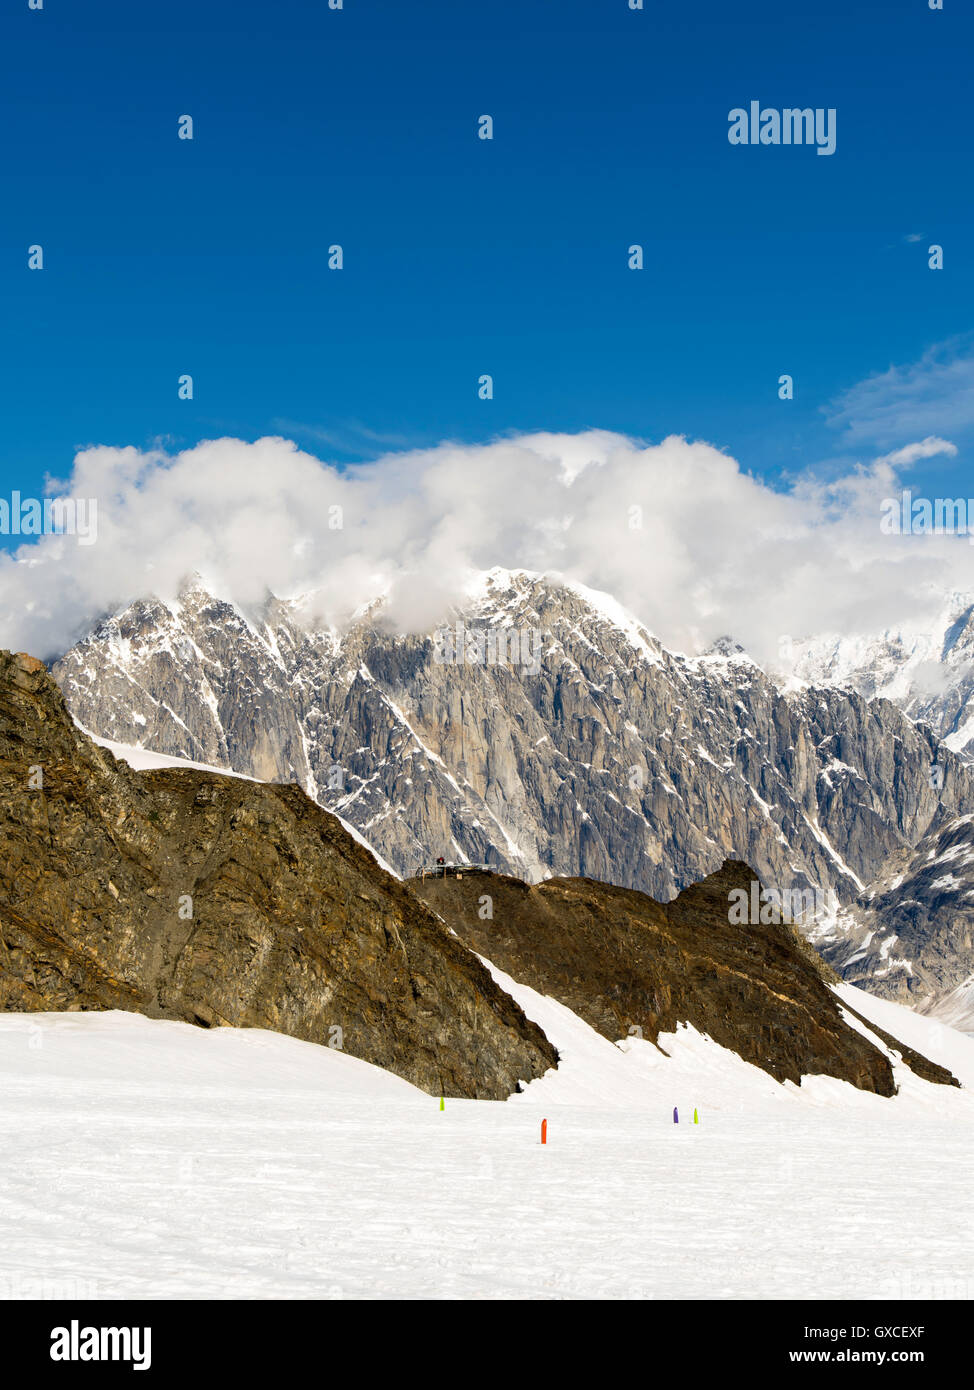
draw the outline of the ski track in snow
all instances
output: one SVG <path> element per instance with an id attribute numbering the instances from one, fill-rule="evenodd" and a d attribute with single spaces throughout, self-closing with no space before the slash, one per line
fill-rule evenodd
<path id="1" fill-rule="evenodd" d="M 637 1038 L 609 1044 L 568 1010 L 493 971 L 544 1026 L 562 1054 L 561 1066 L 506 1103 L 432 1099 L 395 1076 L 345 1054 L 259 1030 L 206 1030 L 122 1013 L 0 1015 L 0 1084 L 3 1092 L 0 1295 L 12 1298 L 846 1298 L 971 1297 L 974 1187 L 969 1180 L 974 1092 L 923 1084 L 898 1065 L 901 1094 L 889 1101 L 819 1076 L 785 1087 L 688 1027 L 660 1040 L 669 1056 Z M 931 1052 L 974 1087 L 974 1040 L 844 985 L 839 996 L 870 1019 Z M 540 1118 L 547 1117 L 549 1143 L 540 1145 Z"/>

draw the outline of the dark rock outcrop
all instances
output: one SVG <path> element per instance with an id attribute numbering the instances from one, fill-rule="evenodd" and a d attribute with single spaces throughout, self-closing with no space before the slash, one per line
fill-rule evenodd
<path id="1" fill-rule="evenodd" d="M 502 1098 L 558 1062 L 555 1049 L 458 939 L 333 818 L 293 785 L 264 785 L 189 769 L 136 773 L 79 733 L 45 667 L 30 657 L 0 654 L 0 1009 L 24 1011 L 116 1008 L 207 1025 L 229 1024 L 271 1029 L 317 1043 L 342 1045 L 348 1053 L 387 1068 L 433 1094 Z"/>
<path id="2" fill-rule="evenodd" d="M 844 1020 L 828 982 L 837 978 L 790 925 L 732 925 L 727 914 L 732 891 L 749 893 L 754 874 L 744 863 L 727 860 L 719 870 L 664 905 L 638 892 L 582 879 L 554 879 L 532 886 L 503 875 L 413 879 L 407 885 L 451 924 L 464 942 L 514 978 L 566 1005 L 612 1042 L 635 1030 L 652 1042 L 686 1022 L 779 1080 L 800 1083 L 803 1075 L 826 1074 L 887 1097 L 895 1092 L 892 1069 L 886 1056 Z M 891 1039 L 884 1039 L 927 1079 L 957 1085 L 950 1073 Z"/>

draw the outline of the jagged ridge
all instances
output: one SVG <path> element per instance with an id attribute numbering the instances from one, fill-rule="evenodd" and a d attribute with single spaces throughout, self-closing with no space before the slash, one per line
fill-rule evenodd
<path id="1" fill-rule="evenodd" d="M 754 872 L 741 862 L 726 861 L 718 871 L 665 905 L 633 891 L 579 879 L 553 879 L 534 887 L 505 876 L 428 878 L 409 880 L 409 887 L 452 925 L 465 943 L 513 977 L 569 1007 L 612 1042 L 635 1032 L 653 1042 L 686 1022 L 781 1081 L 800 1083 L 803 1075 L 826 1074 L 887 1097 L 896 1090 L 889 1060 L 844 1020 L 827 981 L 836 977 L 789 925 L 732 926 L 727 919 L 731 892 L 749 888 Z M 890 1039 L 886 1040 L 927 1080 L 958 1085 L 949 1072 Z"/>

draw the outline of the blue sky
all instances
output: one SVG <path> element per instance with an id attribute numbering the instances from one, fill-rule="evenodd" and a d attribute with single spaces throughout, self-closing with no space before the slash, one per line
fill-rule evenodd
<path id="1" fill-rule="evenodd" d="M 45 475 L 67 476 L 76 449 L 92 444 L 184 447 L 206 437 L 285 434 L 320 457 L 344 463 L 447 438 L 477 442 L 513 431 L 611 429 L 654 441 L 674 431 L 714 443 L 769 480 L 812 466 L 837 471 L 935 432 L 956 442 L 958 453 L 919 465 L 928 490 L 966 491 L 974 416 L 970 55 L 974 23 L 960 0 L 932 13 L 924 0 L 662 5 L 631 13 L 625 0 L 410 3 L 406 0 L 346 0 L 341 12 L 318 0 L 279 5 L 46 0 L 43 12 L 7 5 L 0 34 L 4 144 L 0 253 L 3 399 L 0 492 L 40 495 Z M 729 145 L 727 111 L 755 99 L 765 106 L 836 107 L 837 151 Z M 477 118 L 488 112 L 496 122 L 493 142 L 477 140 Z M 44 271 L 26 269 L 28 245 L 44 245 Z M 927 269 L 927 246 L 944 245 L 945 270 Z M 625 251 L 640 242 L 646 269 L 630 272 Z M 328 271 L 327 247 L 342 244 L 346 268 Z M 195 400 L 176 398 L 180 374 L 193 374 Z M 177 140 L 177 118 L 193 115 L 194 141 Z M 795 400 L 778 401 L 780 374 L 794 376 Z M 494 400 L 477 398 L 481 373 L 494 377 Z"/>

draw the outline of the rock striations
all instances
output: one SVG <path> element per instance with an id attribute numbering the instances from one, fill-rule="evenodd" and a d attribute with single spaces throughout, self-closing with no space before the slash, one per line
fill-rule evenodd
<path id="1" fill-rule="evenodd" d="M 731 926 L 727 905 L 732 892 L 749 888 L 753 872 L 741 862 L 727 861 L 717 872 L 664 905 L 640 893 L 581 879 L 553 879 L 533 887 L 505 876 L 411 879 L 409 887 L 450 922 L 465 943 L 516 979 L 560 1001 L 612 1042 L 633 1035 L 654 1041 L 686 1022 L 781 1081 L 799 1083 L 803 1075 L 820 1072 L 888 1097 L 895 1089 L 888 1059 L 844 1019 L 828 981 L 838 978 L 789 925 Z M 956 1084 L 950 1073 L 889 1040 L 909 1064 L 928 1080 Z"/>
<path id="2" fill-rule="evenodd" d="M 384 1067 L 432 1093 L 500 1099 L 555 1064 L 558 1056 L 543 1034 L 495 984 L 479 961 L 360 844 L 295 786 L 262 785 L 191 769 L 136 773 L 77 731 L 45 666 L 29 658 L 0 652 L 0 1009 L 25 1011 L 117 1008 L 203 1024 L 259 1027 L 334 1046 Z"/>

